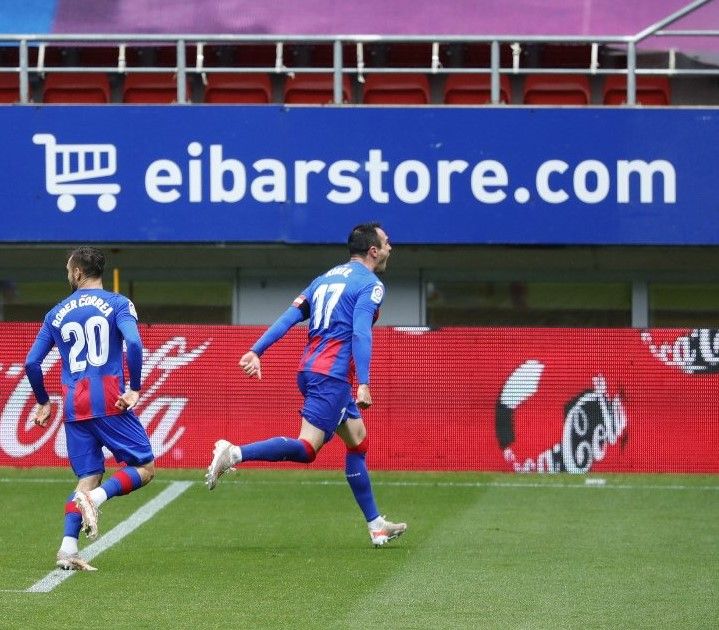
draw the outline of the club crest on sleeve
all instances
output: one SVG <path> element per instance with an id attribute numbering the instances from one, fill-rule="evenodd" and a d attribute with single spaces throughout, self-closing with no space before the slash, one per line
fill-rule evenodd
<path id="1" fill-rule="evenodd" d="M 137 312 L 134 304 L 132 301 L 128 300 L 128 309 L 131 315 L 137 320 L 138 318 Z"/>
<path id="2" fill-rule="evenodd" d="M 382 301 L 384 293 L 384 286 L 380 283 L 374 286 L 370 297 L 371 301 L 379 305 Z"/>

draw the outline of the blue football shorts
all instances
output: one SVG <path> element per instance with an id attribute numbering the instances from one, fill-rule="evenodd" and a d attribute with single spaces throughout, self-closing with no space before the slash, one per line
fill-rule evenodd
<path id="1" fill-rule="evenodd" d="M 336 378 L 308 371 L 300 371 L 297 376 L 298 387 L 304 398 L 304 403 L 299 414 L 311 424 L 325 432 L 325 442 L 329 441 L 340 425 L 347 420 L 362 418 L 361 414 L 352 396 L 350 383 Z"/>
<path id="2" fill-rule="evenodd" d="M 133 411 L 129 410 L 122 414 L 99 417 L 81 421 L 65 422 L 65 428 L 68 452 L 71 466 L 76 476 L 80 478 L 105 473 L 105 458 L 102 450 L 103 446 L 108 448 L 118 462 L 133 466 L 139 466 L 153 461 L 154 457 L 146 431 Z"/>

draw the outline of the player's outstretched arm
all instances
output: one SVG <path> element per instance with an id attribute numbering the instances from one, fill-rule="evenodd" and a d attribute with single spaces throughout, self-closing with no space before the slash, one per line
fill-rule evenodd
<path id="1" fill-rule="evenodd" d="M 252 347 L 252 351 L 258 356 L 261 356 L 265 350 L 278 341 L 295 325 L 305 318 L 301 310 L 294 306 L 290 306 L 265 332 Z"/>
<path id="2" fill-rule="evenodd" d="M 259 357 L 269 347 L 284 336 L 293 326 L 307 318 L 302 308 L 293 305 L 288 308 L 267 330 L 255 343 L 250 351 L 244 354 L 240 360 L 240 365 L 247 375 L 261 379 L 261 366 Z"/>

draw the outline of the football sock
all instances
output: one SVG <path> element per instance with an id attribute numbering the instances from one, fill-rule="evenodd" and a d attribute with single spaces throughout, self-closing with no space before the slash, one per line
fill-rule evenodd
<path id="1" fill-rule="evenodd" d="M 65 540 L 69 538 L 75 540 L 74 547 L 75 551 L 69 551 L 63 547 L 60 547 L 65 551 L 72 553 L 77 552 L 77 541 L 81 529 L 82 521 L 82 517 L 79 508 L 75 505 L 74 500 L 75 492 L 73 491 L 69 496 L 65 505 L 64 530 L 63 546 L 65 545 Z"/>
<path id="2" fill-rule="evenodd" d="M 370 521 L 368 521 L 368 526 L 370 530 L 380 529 L 383 527 L 384 523 L 384 518 L 381 516 L 377 516 L 376 518 Z"/>
<path id="3" fill-rule="evenodd" d="M 356 500 L 368 523 L 379 517 L 379 513 L 375 501 L 372 489 L 370 477 L 367 469 L 365 460 L 368 444 L 367 437 L 361 444 L 354 448 L 347 450 L 345 464 L 345 470 L 346 478 Z"/>
<path id="4" fill-rule="evenodd" d="M 92 490 L 89 494 L 94 503 L 98 507 L 107 500 L 119 495 L 125 495 L 141 487 L 142 485 L 142 480 L 139 473 L 135 467 L 126 467 L 117 471 L 99 487 Z"/>
<path id="5" fill-rule="evenodd" d="M 64 536 L 59 550 L 69 554 L 74 554 L 78 553 L 78 538 L 70 536 Z"/>
<path id="6" fill-rule="evenodd" d="M 241 461 L 291 461 L 305 463 L 311 463 L 315 458 L 315 451 L 311 444 L 305 440 L 299 439 L 293 439 L 285 437 L 276 437 L 260 441 L 241 446 Z"/>
<path id="7" fill-rule="evenodd" d="M 89 492 L 89 493 L 96 507 L 97 507 L 103 503 L 109 498 L 106 491 L 100 486 Z"/>
<path id="8" fill-rule="evenodd" d="M 233 445 L 230 449 L 230 455 L 233 465 L 242 462 L 242 454 L 241 450 L 239 446 Z"/>

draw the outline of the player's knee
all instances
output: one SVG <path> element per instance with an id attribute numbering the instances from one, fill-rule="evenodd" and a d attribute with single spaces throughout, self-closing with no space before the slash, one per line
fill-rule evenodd
<path id="1" fill-rule="evenodd" d="M 369 442 L 368 436 L 366 435 L 366 431 L 364 431 L 364 435 L 360 442 L 356 445 L 352 447 L 348 446 L 347 449 L 348 453 L 366 454 L 368 450 Z"/>

